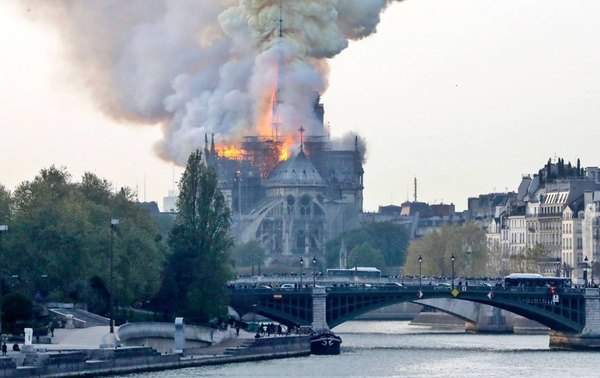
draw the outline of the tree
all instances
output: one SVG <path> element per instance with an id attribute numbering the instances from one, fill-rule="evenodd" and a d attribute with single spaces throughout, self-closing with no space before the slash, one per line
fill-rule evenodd
<path id="1" fill-rule="evenodd" d="M 343 240 L 348 250 L 352 250 L 356 246 L 366 243 L 378 250 L 383 254 L 385 261 L 385 266 L 399 266 L 403 264 L 405 260 L 405 256 L 409 238 L 408 232 L 404 226 L 388 222 L 377 223 L 369 224 L 365 226 L 342 234 L 330 241 L 326 245 L 326 258 L 327 266 L 332 267 L 337 267 L 339 259 L 339 253 L 342 241 Z"/>
<path id="2" fill-rule="evenodd" d="M 356 246 L 352 249 L 348 255 L 348 263 L 350 267 L 364 266 L 375 267 L 380 269 L 385 266 L 385 259 L 383 253 L 379 250 L 374 248 L 367 243 L 363 243 L 363 244 Z"/>
<path id="3" fill-rule="evenodd" d="M 227 299 L 225 285 L 231 274 L 229 267 L 229 251 L 233 244 L 229 235 L 230 221 L 230 212 L 223 195 L 217 186 L 217 176 L 215 171 L 202 162 L 200 150 L 196 150 L 190 156 L 180 182 L 175 225 L 169 236 L 171 251 L 164 274 L 161 292 L 159 298 L 168 313 L 183 316 L 191 322 L 208 322 L 211 318 L 226 314 Z"/>
<path id="4" fill-rule="evenodd" d="M 4 326 L 3 331 L 13 332 L 15 333 L 22 332 L 22 326 L 27 326 L 31 327 L 31 321 L 33 313 L 33 305 L 31 300 L 21 293 L 11 293 L 5 295 L 1 298 L 2 304 L 2 321 Z"/>
<path id="5" fill-rule="evenodd" d="M 456 276 L 472 277 L 490 274 L 487 270 L 489 254 L 485 233 L 472 222 L 462 226 L 451 225 L 443 226 L 441 229 L 412 242 L 409 246 L 405 274 L 418 275 L 419 271 L 418 257 L 422 256 L 422 274 L 434 276 L 450 276 L 452 264 L 451 256 L 455 257 L 454 267 Z"/>
<path id="6" fill-rule="evenodd" d="M 122 221 L 117 229 L 114 246 L 115 258 L 115 297 L 118 304 L 129 305 L 152 298 L 158 289 L 166 248 L 159 240 L 157 227 L 147 213 L 139 208 L 127 188 L 116 196 L 110 184 L 91 173 L 85 173 L 81 183 L 73 183 L 67 169 L 52 167 L 42 170 L 33 180 L 21 183 L 14 192 L 10 200 L 12 209 L 9 232 L 3 245 L 5 256 L 3 270 L 19 277 L 19 290 L 31 298 L 84 302 L 90 302 L 95 310 L 106 308 L 98 300 L 98 287 L 109 287 L 109 272 L 110 218 L 118 218 Z"/>
<path id="7" fill-rule="evenodd" d="M 511 256 L 511 271 L 514 272 L 537 273 L 539 270 L 539 263 L 547 259 L 549 252 L 542 244 L 537 243 L 532 246 L 528 246 L 523 252 L 523 253 L 515 256 Z"/>
<path id="8" fill-rule="evenodd" d="M 236 267 L 251 267 L 253 276 L 255 266 L 259 267 L 264 264 L 265 255 L 265 251 L 258 241 L 252 240 L 248 242 L 236 245 L 232 252 L 232 256 L 235 263 Z"/>
<path id="9" fill-rule="evenodd" d="M 12 201 L 10 192 L 7 191 L 4 186 L 0 184 L 0 224 L 6 224 L 9 222 L 11 214 L 10 211 Z"/>

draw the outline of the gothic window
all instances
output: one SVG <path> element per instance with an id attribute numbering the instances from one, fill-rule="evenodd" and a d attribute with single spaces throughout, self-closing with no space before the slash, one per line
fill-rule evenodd
<path id="1" fill-rule="evenodd" d="M 311 211 L 310 210 L 311 200 L 310 196 L 309 196 L 305 194 L 300 199 L 300 211 L 301 215 L 310 215 Z"/>

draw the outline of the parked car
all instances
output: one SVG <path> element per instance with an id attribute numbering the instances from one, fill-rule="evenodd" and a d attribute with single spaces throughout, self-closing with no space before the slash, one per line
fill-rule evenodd
<path id="1" fill-rule="evenodd" d="M 280 286 L 280 289 L 285 290 L 291 290 L 295 289 L 295 285 L 291 283 L 285 283 Z"/>

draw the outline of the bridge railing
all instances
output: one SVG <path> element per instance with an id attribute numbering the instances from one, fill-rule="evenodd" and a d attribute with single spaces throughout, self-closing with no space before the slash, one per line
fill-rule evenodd
<path id="1" fill-rule="evenodd" d="M 323 285 L 327 292 L 358 291 L 415 291 L 419 290 L 426 291 L 450 291 L 453 289 L 446 282 L 442 282 L 443 285 L 434 284 L 420 285 L 417 283 L 406 283 L 402 286 L 392 287 L 384 286 L 389 281 L 385 281 L 381 283 L 366 284 L 368 283 L 346 282 L 341 285 L 333 283 L 328 285 L 318 281 L 316 286 Z M 505 292 L 535 294 L 551 294 L 550 288 L 540 287 L 510 287 L 491 285 L 478 285 L 471 284 L 467 285 L 455 285 L 456 289 L 461 292 Z M 268 293 L 303 292 L 310 293 L 312 290 L 312 282 L 304 287 L 286 288 L 280 288 L 276 286 L 270 287 L 266 285 L 256 286 L 245 284 L 240 284 L 230 285 L 230 290 L 251 291 L 257 293 Z M 591 289 L 581 288 L 557 288 L 554 293 L 561 294 L 581 294 Z"/>

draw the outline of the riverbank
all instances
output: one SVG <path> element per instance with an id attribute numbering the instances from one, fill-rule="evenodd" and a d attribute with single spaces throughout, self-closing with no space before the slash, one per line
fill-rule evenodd
<path id="1" fill-rule="evenodd" d="M 69 335 L 62 340 L 72 341 L 78 340 L 78 344 L 35 344 L 29 351 L 9 352 L 6 357 L 0 357 L 0 377 L 53 377 L 98 376 L 114 375 L 139 372 L 166 370 L 232 363 L 304 356 L 310 355 L 310 342 L 308 336 L 289 336 L 265 337 L 257 339 L 246 337 L 226 339 L 221 343 L 205 348 L 191 348 L 182 354 L 168 353 L 159 353 L 153 348 L 141 346 L 109 348 L 92 348 L 85 338 L 96 340 L 99 331 L 93 330 L 65 330 L 62 336 Z M 77 339 L 76 333 L 83 337 Z"/>

